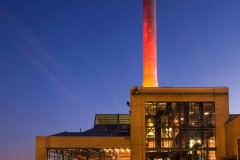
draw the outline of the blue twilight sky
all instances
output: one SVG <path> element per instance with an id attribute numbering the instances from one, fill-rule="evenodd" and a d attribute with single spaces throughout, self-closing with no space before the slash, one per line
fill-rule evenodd
<path id="1" fill-rule="evenodd" d="M 9 160 L 30 160 L 35 158 L 35 136 L 41 135 L 45 136 L 65 131 L 79 131 L 80 127 L 83 131 L 92 127 L 95 113 L 128 113 L 129 109 L 126 104 L 130 97 L 129 92 L 130 86 L 141 86 L 142 82 L 142 0 L 6 0 L 0 0 L 0 159 Z M 230 93 L 230 113 L 240 113 L 240 26 L 240 0 L 157 0 L 158 70 L 159 86 L 189 87 L 191 86 L 202 87 L 228 86 Z"/>

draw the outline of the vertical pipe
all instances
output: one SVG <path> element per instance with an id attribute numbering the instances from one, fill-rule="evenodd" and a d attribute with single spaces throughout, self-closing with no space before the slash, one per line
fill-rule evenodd
<path id="1" fill-rule="evenodd" d="M 156 0 L 143 0 L 143 87 L 158 87 L 157 72 L 157 55 L 156 36 Z"/>

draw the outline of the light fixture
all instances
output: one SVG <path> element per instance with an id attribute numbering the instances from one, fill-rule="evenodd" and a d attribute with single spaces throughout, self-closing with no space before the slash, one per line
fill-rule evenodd
<path id="1" fill-rule="evenodd" d="M 134 88 L 132 92 L 132 94 L 139 94 L 140 93 L 137 86 L 135 87 Z"/>

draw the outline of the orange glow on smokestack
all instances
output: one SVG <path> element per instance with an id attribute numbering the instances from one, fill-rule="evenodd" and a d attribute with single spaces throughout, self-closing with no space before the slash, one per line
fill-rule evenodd
<path id="1" fill-rule="evenodd" d="M 157 55 L 156 36 L 156 0 L 143 0 L 143 87 L 158 87 L 157 70 Z"/>

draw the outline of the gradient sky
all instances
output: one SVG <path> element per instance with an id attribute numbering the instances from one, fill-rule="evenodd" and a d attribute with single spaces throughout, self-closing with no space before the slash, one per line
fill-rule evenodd
<path id="1" fill-rule="evenodd" d="M 65 131 L 74 131 L 78 132 L 80 128 L 84 131 L 93 127 L 95 113 L 128 113 L 129 109 L 126 104 L 130 97 L 129 90 L 131 86 L 142 86 L 142 0 L 41 0 L 37 1 L 31 0 L 1 0 L 0 5 L 0 160 L 30 160 L 35 158 L 35 136 L 46 136 Z M 229 86 L 230 113 L 240 113 L 240 0 L 157 0 L 158 76 L 160 86 L 189 87 L 204 87 Z"/>

